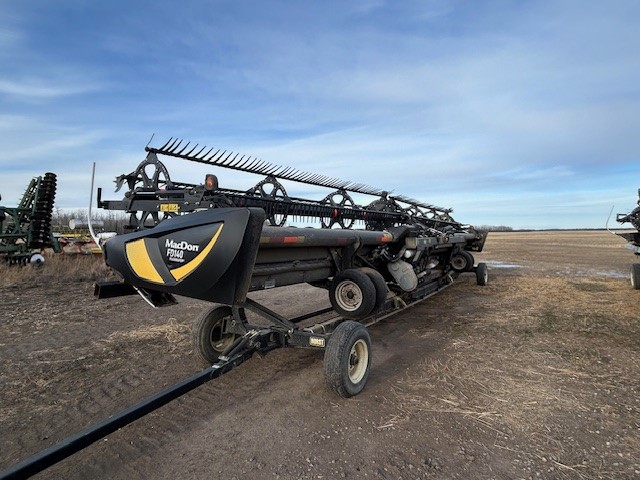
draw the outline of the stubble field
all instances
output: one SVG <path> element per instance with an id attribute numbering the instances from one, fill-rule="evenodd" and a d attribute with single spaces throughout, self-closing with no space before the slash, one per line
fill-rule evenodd
<path id="1" fill-rule="evenodd" d="M 477 287 L 473 275 L 462 275 L 455 284 L 434 297 L 371 328 L 374 362 L 365 391 L 350 400 L 336 397 L 324 387 L 322 355 L 314 350 L 278 350 L 262 358 L 256 357 L 225 376 L 203 386 L 36 476 L 43 479 L 65 478 L 154 479 L 192 478 L 263 479 L 368 478 L 509 479 L 513 478 L 608 479 L 640 478 L 640 292 L 631 289 L 627 274 L 634 257 L 621 240 L 605 232 L 573 232 L 492 233 L 477 260 L 489 263 L 490 281 L 486 287 Z M 38 271 L 17 274 L 3 269 L 0 286 L 0 470 L 202 369 L 190 346 L 190 325 L 206 304 L 183 298 L 180 305 L 154 310 L 136 296 L 99 301 L 93 298 L 93 279 L 105 274 L 93 258 L 54 260 Z M 295 315 L 328 305 L 326 292 L 304 285 L 250 295 L 280 313 Z M 71 283 L 62 271 L 72 269 L 85 272 Z"/>

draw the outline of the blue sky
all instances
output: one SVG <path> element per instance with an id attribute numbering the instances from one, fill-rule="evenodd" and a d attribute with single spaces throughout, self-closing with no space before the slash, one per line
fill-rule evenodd
<path id="1" fill-rule="evenodd" d="M 136 168 L 153 133 L 156 147 L 172 136 L 260 157 L 266 161 L 368 184 L 452 209 L 457 220 L 478 225 L 507 225 L 516 228 L 603 227 L 612 204 L 622 213 L 635 207 L 640 177 L 640 1 L 383 1 L 170 1 L 0 0 L 0 192 L 3 206 L 15 205 L 31 178 L 51 170 L 59 176 L 57 207 L 72 209 L 87 207 L 92 163 L 97 162 L 97 185 L 104 187 L 103 197 L 117 199 L 112 179 Z M 167 158 L 166 164 L 173 180 L 197 183 L 211 168 Z M 223 187 L 246 189 L 261 178 L 213 169 Z M 328 191 L 287 183 L 288 194 L 321 199 Z"/>

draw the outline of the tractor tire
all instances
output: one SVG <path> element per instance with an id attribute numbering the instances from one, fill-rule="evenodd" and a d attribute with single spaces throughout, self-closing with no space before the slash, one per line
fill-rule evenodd
<path id="1" fill-rule="evenodd" d="M 372 282 L 375 288 L 376 299 L 374 307 L 372 313 L 378 312 L 384 306 L 389 290 L 387 286 L 386 282 L 382 274 L 378 271 L 372 268 L 368 267 L 363 267 L 358 269 L 360 271 L 366 274 Z"/>
<path id="2" fill-rule="evenodd" d="M 328 340 L 324 358 L 325 378 L 329 389 L 344 398 L 349 398 L 361 392 L 364 387 L 368 377 L 372 358 L 371 353 L 371 341 L 367 329 L 360 323 L 353 321 L 346 321 L 338 325 Z"/>
<path id="3" fill-rule="evenodd" d="M 630 276 L 631 284 L 634 290 L 635 289 L 640 289 L 640 264 L 633 264 L 631 265 Z"/>
<path id="4" fill-rule="evenodd" d="M 476 279 L 477 285 L 482 286 L 486 286 L 488 283 L 488 268 L 486 263 L 481 262 L 475 267 Z"/>
<path id="5" fill-rule="evenodd" d="M 376 289 L 372 281 L 366 273 L 353 269 L 347 269 L 335 275 L 331 283 L 329 290 L 330 301 L 335 311 L 343 317 L 355 319 L 362 319 L 372 312 L 376 303 Z"/>
<path id="6" fill-rule="evenodd" d="M 192 343 L 194 350 L 202 360 L 209 364 L 216 363 L 219 357 L 223 352 L 235 339 L 236 335 L 232 333 L 225 333 L 226 321 L 232 319 L 233 315 L 231 307 L 225 306 L 214 306 L 206 309 L 197 317 L 192 328 Z"/>

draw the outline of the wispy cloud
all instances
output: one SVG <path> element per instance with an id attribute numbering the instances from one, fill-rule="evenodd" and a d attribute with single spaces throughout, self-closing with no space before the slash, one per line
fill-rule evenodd
<path id="1" fill-rule="evenodd" d="M 10 80 L 0 79 L 0 95 L 5 95 L 30 98 L 31 99 L 49 99 L 87 93 L 101 89 L 99 84 L 77 83 L 72 80 L 61 80 L 49 81 L 44 79 L 32 78 L 24 78 L 19 80 Z"/>

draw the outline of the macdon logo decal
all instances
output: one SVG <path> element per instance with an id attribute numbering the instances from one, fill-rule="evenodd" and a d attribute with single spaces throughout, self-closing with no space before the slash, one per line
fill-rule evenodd
<path id="1" fill-rule="evenodd" d="M 167 239 L 165 242 L 166 254 L 169 261 L 173 262 L 184 263 L 184 251 L 195 252 L 199 252 L 199 245 L 191 244 L 185 241 L 176 242 L 172 239 Z"/>

